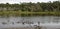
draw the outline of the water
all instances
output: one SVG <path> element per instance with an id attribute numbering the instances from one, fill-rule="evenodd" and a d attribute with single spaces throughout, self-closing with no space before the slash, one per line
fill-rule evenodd
<path id="1" fill-rule="evenodd" d="M 24 26 L 29 26 L 29 24 L 24 25 L 23 26 L 21 22 L 25 21 L 26 22 L 27 21 L 28 22 L 32 22 L 36 24 L 38 22 L 40 22 L 42 26 L 45 26 L 49 28 L 50 27 L 55 27 L 56 25 L 57 28 L 60 27 L 60 17 L 56 16 L 36 16 L 34 17 L 0 17 L 0 28 L 13 27 L 21 27 L 19 26 L 24 27 L 22 26 L 26 27 Z M 4 22 L 6 24 L 1 24 Z M 20 22 L 19 24 L 16 22 Z"/>

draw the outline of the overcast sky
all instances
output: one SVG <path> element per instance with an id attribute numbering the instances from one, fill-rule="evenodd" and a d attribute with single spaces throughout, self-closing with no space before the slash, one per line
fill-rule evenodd
<path id="1" fill-rule="evenodd" d="M 0 3 L 7 3 L 7 2 L 12 4 L 15 3 L 26 2 L 43 2 L 54 1 L 59 1 L 57 0 L 0 0 Z"/>

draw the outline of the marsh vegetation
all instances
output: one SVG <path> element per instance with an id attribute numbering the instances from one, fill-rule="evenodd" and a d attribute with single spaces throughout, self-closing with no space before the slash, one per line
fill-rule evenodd
<path id="1" fill-rule="evenodd" d="M 41 2 L 40 4 L 40 2 L 34 3 L 31 2 L 27 3 L 24 2 L 19 4 L 11 4 L 7 3 L 5 4 L 1 3 L 0 6 L 0 16 L 47 16 L 45 15 L 52 16 L 50 15 L 56 16 L 60 16 L 60 2 L 58 1 L 54 1 L 52 2 L 50 1 L 46 3 L 45 2 Z"/>

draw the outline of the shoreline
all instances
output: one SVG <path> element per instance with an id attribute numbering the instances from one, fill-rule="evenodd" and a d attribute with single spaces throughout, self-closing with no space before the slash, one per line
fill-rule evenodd
<path id="1" fill-rule="evenodd" d="M 2 11 L 1 13 L 0 11 L 0 16 L 8 16 L 6 17 L 13 16 L 17 16 L 15 17 L 19 16 L 23 16 L 21 17 L 28 16 L 60 16 L 60 13 L 58 12 L 32 12 L 24 11 L 26 12 L 20 11 Z"/>

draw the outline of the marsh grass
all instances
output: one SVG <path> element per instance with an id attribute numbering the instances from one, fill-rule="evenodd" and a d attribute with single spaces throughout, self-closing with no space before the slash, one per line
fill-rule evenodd
<path id="1" fill-rule="evenodd" d="M 34 12 L 22 11 L 2 11 L 1 13 L 0 11 L 0 16 L 46 16 L 44 15 L 52 16 L 50 15 L 56 16 L 60 16 L 60 12 Z"/>

